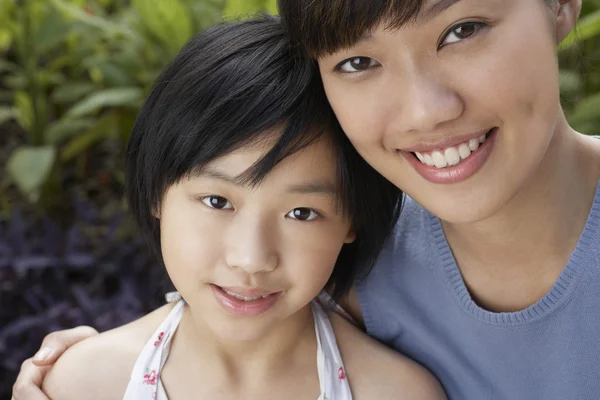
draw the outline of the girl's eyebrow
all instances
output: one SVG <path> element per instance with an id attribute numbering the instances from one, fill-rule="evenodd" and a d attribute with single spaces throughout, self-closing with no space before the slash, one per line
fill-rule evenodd
<path id="1" fill-rule="evenodd" d="M 225 173 L 214 168 L 208 167 L 194 169 L 189 176 L 194 178 L 201 177 L 209 178 L 224 181 L 232 184 L 238 186 L 247 186 L 244 181 L 238 176 L 232 176 Z"/>
<path id="2" fill-rule="evenodd" d="M 286 192 L 297 194 L 313 194 L 327 196 L 335 199 L 338 195 L 338 188 L 334 183 L 324 180 L 316 180 L 298 184 L 290 184 L 285 188 Z M 192 176 L 195 177 L 204 177 L 223 181 L 237 186 L 246 187 L 250 186 L 249 182 L 241 176 L 231 176 L 215 168 L 208 167 L 195 172 Z"/>
<path id="3" fill-rule="evenodd" d="M 325 181 L 316 181 L 300 184 L 295 184 L 289 185 L 285 190 L 291 193 L 306 194 L 313 194 L 322 195 L 333 198 L 337 198 L 338 192 L 337 187 L 333 183 Z"/>

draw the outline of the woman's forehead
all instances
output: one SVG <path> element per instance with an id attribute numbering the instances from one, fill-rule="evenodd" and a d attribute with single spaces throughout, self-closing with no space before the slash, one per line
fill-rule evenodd
<path id="1" fill-rule="evenodd" d="M 367 32 L 382 23 L 390 27 L 398 27 L 416 18 L 423 7 L 431 7 L 429 3 L 448 2 L 461 0 L 372 0 L 364 1 L 332 0 L 325 2 L 316 2 L 312 0 L 280 0 L 280 12 L 291 36 L 292 40 L 305 49 L 307 53 L 314 57 L 332 53 L 341 48 L 350 47 Z"/>

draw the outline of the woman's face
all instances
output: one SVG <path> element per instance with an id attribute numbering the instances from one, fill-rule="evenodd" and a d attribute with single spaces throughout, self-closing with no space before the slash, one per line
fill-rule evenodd
<path id="1" fill-rule="evenodd" d="M 572 28 L 577 18 L 580 6 L 580 1 L 556 1 L 552 6 L 541 0 L 438 0 L 424 2 L 423 8 L 415 21 L 393 30 L 380 25 L 353 46 L 319 58 L 319 64 L 328 98 L 342 126 L 359 153 L 377 170 L 427 209 L 447 222 L 474 222 L 491 216 L 522 190 L 538 171 L 554 133 L 561 128 L 556 45 Z"/>
<path id="2" fill-rule="evenodd" d="M 320 291 L 329 279 L 342 245 L 354 239 L 349 218 L 341 214 L 337 203 L 338 177 L 334 154 L 328 142 L 320 141 L 284 159 L 256 186 L 249 186 L 237 178 L 264 156 L 266 149 L 258 145 L 247 147 L 212 161 L 201 170 L 169 188 L 162 201 L 160 219 L 162 255 L 169 274 L 175 286 L 189 304 L 193 317 L 207 327 L 218 337 L 230 340 L 255 340 L 265 336 L 308 304 Z"/>

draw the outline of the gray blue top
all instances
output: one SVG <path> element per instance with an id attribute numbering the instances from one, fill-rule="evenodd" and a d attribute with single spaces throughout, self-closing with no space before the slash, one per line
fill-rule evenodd
<path id="1" fill-rule="evenodd" d="M 423 364 L 438 377 L 451 400 L 509 399 L 514 400 L 600 400 L 600 183 L 590 213 L 574 252 L 552 289 L 535 304 L 519 312 L 495 313 L 481 308 L 471 299 L 443 232 L 440 220 L 407 198 L 394 234 L 368 278 L 356 286 L 368 334 Z"/>

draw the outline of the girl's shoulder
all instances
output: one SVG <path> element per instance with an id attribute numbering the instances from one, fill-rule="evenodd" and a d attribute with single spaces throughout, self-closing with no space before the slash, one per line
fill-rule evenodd
<path id="1" fill-rule="evenodd" d="M 403 355 L 386 347 L 368 336 L 346 320 L 335 313 L 330 313 L 329 317 L 335 333 L 337 343 L 344 363 L 354 398 L 358 400 L 362 399 L 385 398 L 420 400 L 445 400 L 446 396 L 439 382 L 427 369 Z"/>
<path id="2" fill-rule="evenodd" d="M 173 305 L 168 304 L 137 320 L 125 325 L 84 340 L 69 348 L 49 371 L 43 383 L 43 390 L 51 400 L 85 399 L 98 400 L 122 398 L 128 385 L 133 367 L 141 351 L 156 329 L 167 316 Z"/>

